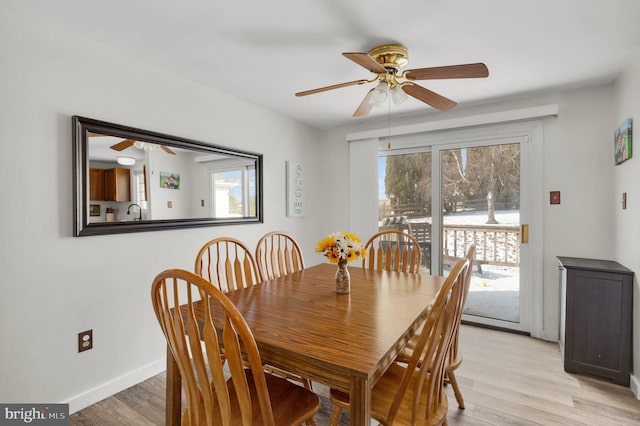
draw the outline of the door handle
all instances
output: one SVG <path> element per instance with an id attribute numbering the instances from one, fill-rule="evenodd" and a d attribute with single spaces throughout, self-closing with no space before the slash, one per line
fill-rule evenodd
<path id="1" fill-rule="evenodd" d="M 524 244 L 528 244 L 528 233 L 529 229 L 528 228 L 528 224 L 521 224 L 520 229 L 521 239 L 521 243 Z"/>

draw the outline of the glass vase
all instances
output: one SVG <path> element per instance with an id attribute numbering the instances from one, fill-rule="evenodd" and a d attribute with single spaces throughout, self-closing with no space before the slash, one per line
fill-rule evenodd
<path id="1" fill-rule="evenodd" d="M 335 275 L 336 279 L 336 293 L 341 294 L 345 294 L 350 293 L 350 275 L 347 266 L 347 260 L 342 260 L 338 262 L 338 268 Z"/>

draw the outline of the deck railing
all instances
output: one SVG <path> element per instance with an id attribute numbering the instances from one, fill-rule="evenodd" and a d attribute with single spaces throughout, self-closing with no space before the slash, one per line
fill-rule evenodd
<path id="1" fill-rule="evenodd" d="M 475 263 L 480 269 L 482 264 L 504 266 L 519 266 L 520 260 L 520 225 L 507 225 L 503 224 L 489 225 L 444 225 L 443 227 L 443 263 L 448 264 L 453 264 L 456 258 L 464 258 L 471 243 L 476 243 L 476 256 Z M 380 225 L 379 230 L 394 229 L 411 233 L 423 249 L 423 265 L 430 265 L 431 255 L 431 224 L 427 222 L 407 222 L 389 225 Z"/>
<path id="2" fill-rule="evenodd" d="M 468 248 L 472 243 L 476 243 L 476 264 L 480 265 L 484 264 L 504 266 L 519 266 L 520 260 L 520 225 L 508 225 L 498 224 L 496 225 L 443 225 L 443 249 L 445 264 L 448 260 L 464 257 Z"/>

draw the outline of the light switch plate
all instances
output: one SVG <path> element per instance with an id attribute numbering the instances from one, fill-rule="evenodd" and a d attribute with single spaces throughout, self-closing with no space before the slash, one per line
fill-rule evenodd
<path id="1" fill-rule="evenodd" d="M 550 194 L 550 204 L 560 204 L 560 191 L 551 191 Z"/>

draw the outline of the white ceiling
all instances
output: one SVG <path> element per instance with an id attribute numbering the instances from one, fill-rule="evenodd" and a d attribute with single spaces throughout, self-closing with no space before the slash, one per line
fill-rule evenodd
<path id="1" fill-rule="evenodd" d="M 371 86 L 354 86 L 298 98 L 296 92 L 348 81 L 372 78 L 370 72 L 342 56 L 341 52 L 365 52 L 378 44 L 396 42 L 408 46 L 410 59 L 407 69 L 478 62 L 485 62 L 491 74 L 485 79 L 425 81 L 419 83 L 463 105 L 612 82 L 631 52 L 640 46 L 640 1 L 636 0 L 308 0 L 229 1 L 189 0 L 1 0 L 0 6 L 36 22 L 45 28 L 53 27 L 110 47 L 136 58 L 322 129 L 357 123 L 387 114 L 388 106 L 374 109 L 368 118 L 353 118 L 352 114 Z M 400 106 L 391 106 L 392 115 L 439 112 L 417 100 L 410 99 Z"/>

